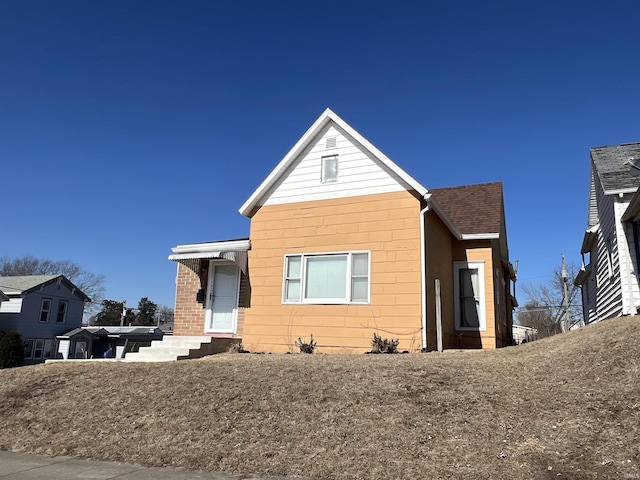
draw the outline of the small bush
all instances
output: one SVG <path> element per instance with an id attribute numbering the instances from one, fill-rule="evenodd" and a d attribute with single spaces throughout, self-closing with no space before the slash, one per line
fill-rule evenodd
<path id="1" fill-rule="evenodd" d="M 0 369 L 7 368 L 11 368 L 21 366 L 24 364 L 24 345 L 20 334 L 16 331 L 8 331 L 2 338 L 0 341 Z"/>
<path id="2" fill-rule="evenodd" d="M 229 347 L 227 351 L 229 353 L 251 353 L 247 350 L 245 350 L 242 343 L 237 343 L 233 342 Z"/>
<path id="3" fill-rule="evenodd" d="M 300 353 L 313 354 L 318 342 L 314 341 L 312 333 L 310 336 L 310 341 L 307 343 L 304 337 L 299 337 L 295 344 L 299 349 Z"/>
<path id="4" fill-rule="evenodd" d="M 373 335 L 373 339 L 371 343 L 372 346 L 371 353 L 386 353 L 390 354 L 399 352 L 397 348 L 399 343 L 399 339 L 389 339 L 383 338 L 375 333 Z"/>

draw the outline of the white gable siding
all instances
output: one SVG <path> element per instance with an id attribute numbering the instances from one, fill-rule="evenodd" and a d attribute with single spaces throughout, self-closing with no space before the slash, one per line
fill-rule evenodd
<path id="1" fill-rule="evenodd" d="M 293 163 L 278 183 L 273 186 L 265 196 L 261 205 L 281 204 L 315 200 L 319 200 L 402 191 L 410 188 L 409 186 L 345 132 L 331 122 L 318 135 Z M 337 182 L 321 183 L 321 168 L 322 156 L 338 155 L 338 178 Z M 327 148 L 327 137 L 336 137 L 336 148 Z"/>

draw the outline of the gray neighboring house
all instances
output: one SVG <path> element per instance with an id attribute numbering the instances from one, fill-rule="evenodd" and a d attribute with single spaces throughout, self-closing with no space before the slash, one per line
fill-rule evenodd
<path id="1" fill-rule="evenodd" d="M 640 142 L 610 146 L 592 148 L 588 213 L 588 221 L 581 248 L 582 268 L 573 283 L 581 287 L 584 320 L 587 324 L 610 318 L 638 313 L 640 306 L 640 296 L 638 264 L 640 257 L 640 168 Z"/>
<path id="2" fill-rule="evenodd" d="M 0 334 L 14 329 L 19 332 L 25 344 L 25 364 L 42 363 L 45 359 L 58 357 L 56 336 L 81 326 L 85 302 L 91 300 L 63 275 L 32 275 L 30 276 L 12 276 L 0 277 L 0 289 L 8 299 L 0 302 Z"/>

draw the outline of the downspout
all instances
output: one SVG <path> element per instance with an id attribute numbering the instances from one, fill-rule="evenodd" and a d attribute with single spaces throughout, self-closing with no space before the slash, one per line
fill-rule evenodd
<path id="1" fill-rule="evenodd" d="M 426 202 L 426 207 L 420 211 L 420 225 L 421 247 L 421 294 L 422 298 L 421 307 L 422 337 L 422 351 L 426 352 L 427 344 L 427 308 L 426 301 L 427 303 L 426 286 L 426 245 L 425 222 L 425 218 L 426 214 L 431 208 L 428 202 L 428 198 L 429 194 L 427 194 L 423 197 Z"/>

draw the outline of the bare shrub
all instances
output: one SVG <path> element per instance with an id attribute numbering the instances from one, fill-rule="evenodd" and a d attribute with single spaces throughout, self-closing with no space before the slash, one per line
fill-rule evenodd
<path id="1" fill-rule="evenodd" d="M 375 333 L 373 335 L 373 339 L 371 343 L 372 346 L 371 353 L 398 353 L 398 349 L 399 339 L 389 339 L 383 338 Z"/>
<path id="2" fill-rule="evenodd" d="M 249 351 L 244 349 L 242 342 L 237 343 L 235 342 L 231 344 L 227 350 L 227 353 L 249 353 Z"/>
<path id="3" fill-rule="evenodd" d="M 305 337 L 299 337 L 295 344 L 299 349 L 300 353 L 313 354 L 316 347 L 317 343 L 313 338 L 313 334 L 311 334 L 309 342 L 306 342 Z"/>

